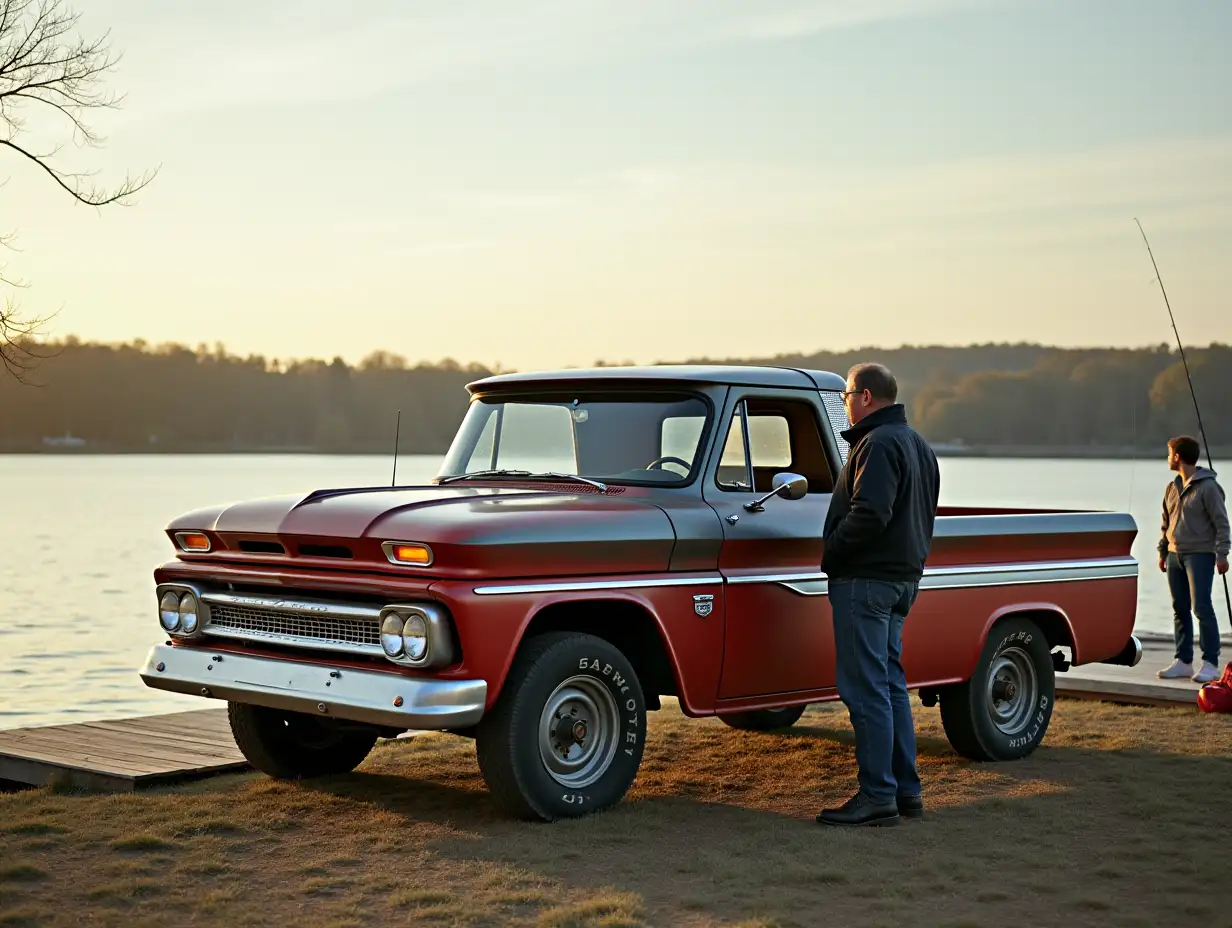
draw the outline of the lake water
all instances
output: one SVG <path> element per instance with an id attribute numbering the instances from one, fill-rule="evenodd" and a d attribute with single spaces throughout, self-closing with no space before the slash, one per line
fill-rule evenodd
<path id="1" fill-rule="evenodd" d="M 201 506 L 251 497 L 303 492 L 322 487 L 382 485 L 391 479 L 388 456 L 172 455 L 73 456 L 0 455 L 0 486 L 3 496 L 0 532 L 0 728 L 128 716 L 203 707 L 204 700 L 147 689 L 136 674 L 150 645 L 161 640 L 152 593 L 152 569 L 174 554 L 162 529 L 175 515 Z M 1133 554 L 1143 563 L 1138 630 L 1171 633 L 1170 606 L 1163 577 L 1153 568 L 1160 496 L 1169 476 L 1164 461 L 941 459 L 943 504 L 1131 510 L 1140 527 Z M 399 483 L 427 482 L 437 471 L 438 456 L 404 456 L 398 462 Z M 1229 628 L 1221 596 L 1216 595 L 1221 628 Z"/>

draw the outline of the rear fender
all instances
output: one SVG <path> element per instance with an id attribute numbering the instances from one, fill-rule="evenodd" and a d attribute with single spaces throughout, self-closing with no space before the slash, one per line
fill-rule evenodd
<path id="1" fill-rule="evenodd" d="M 1061 646 L 1071 648 L 1070 663 L 1079 664 L 1078 646 L 1072 623 L 1065 610 L 1053 602 L 1027 602 L 1007 605 L 996 610 L 987 619 L 968 662 L 964 679 L 969 679 L 996 624 L 1003 619 L 1011 617 L 1021 617 L 1029 619 L 1037 624 L 1047 639 L 1050 651 Z"/>

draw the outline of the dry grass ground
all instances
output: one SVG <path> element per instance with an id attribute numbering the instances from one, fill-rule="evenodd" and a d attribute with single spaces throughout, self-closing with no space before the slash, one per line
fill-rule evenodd
<path id="1" fill-rule="evenodd" d="M 855 778 L 849 728 L 841 706 L 814 707 L 788 734 L 747 734 L 713 721 L 688 721 L 672 706 L 655 715 L 642 772 L 625 803 L 608 813 L 577 821 L 538 826 L 506 820 L 491 806 L 476 767 L 472 742 L 440 734 L 380 746 L 356 774 L 308 784 L 278 783 L 251 773 L 133 795 L 88 797 L 42 790 L 0 795 L 0 925 L 385 925 L 389 924 L 589 926 L 818 925 L 1232 925 L 1232 843 L 1226 831 L 1232 786 L 1232 717 L 1203 716 L 1191 710 L 1137 709 L 1062 701 L 1044 747 L 1024 763 L 974 765 L 954 756 L 943 738 L 937 711 L 916 707 L 929 817 L 894 829 L 826 830 L 812 822 L 817 807 L 846 799 Z"/>

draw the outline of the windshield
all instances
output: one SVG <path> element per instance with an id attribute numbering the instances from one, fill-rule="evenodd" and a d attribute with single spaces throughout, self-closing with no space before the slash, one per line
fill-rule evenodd
<path id="1" fill-rule="evenodd" d="M 700 398 L 680 395 L 612 397 L 581 394 L 549 399 L 480 398 L 472 402 L 437 477 L 443 478 L 478 472 L 499 470 L 576 475 L 603 481 L 673 485 L 687 483 L 692 477 L 706 428 L 709 406 Z"/>

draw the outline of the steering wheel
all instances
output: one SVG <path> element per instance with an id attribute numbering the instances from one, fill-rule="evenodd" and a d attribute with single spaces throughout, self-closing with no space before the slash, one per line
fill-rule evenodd
<path id="1" fill-rule="evenodd" d="M 665 463 L 676 463 L 682 466 L 687 473 L 691 467 L 690 463 L 678 457 L 672 456 L 663 456 L 652 461 L 644 468 L 647 470 L 654 469 L 658 469 L 662 470 L 664 468 L 657 466 Z"/>

